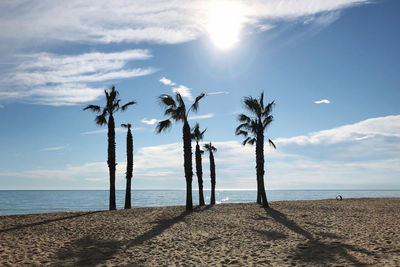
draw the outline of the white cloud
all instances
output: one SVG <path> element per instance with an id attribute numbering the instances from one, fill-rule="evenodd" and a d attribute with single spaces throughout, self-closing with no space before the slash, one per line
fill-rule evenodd
<path id="1" fill-rule="evenodd" d="M 321 103 L 328 104 L 330 103 L 330 101 L 326 99 L 321 99 L 323 100 L 314 101 L 314 103 L 319 104 L 323 104 Z"/>
<path id="2" fill-rule="evenodd" d="M 219 91 L 215 92 L 210 92 L 205 95 L 214 95 L 225 94 L 229 94 L 229 92 L 227 91 Z"/>
<path id="3" fill-rule="evenodd" d="M 367 138 L 376 137 L 387 137 L 400 138 L 400 115 L 394 115 L 390 116 L 382 117 L 368 119 L 357 123 L 346 125 L 332 129 L 312 133 L 306 136 L 299 136 L 288 138 L 280 138 L 276 139 L 276 143 L 285 145 L 290 143 L 300 145 L 306 145 L 311 144 L 315 145 L 322 144 L 332 144 L 344 142 L 355 141 L 353 140 L 359 141 Z"/>
<path id="4" fill-rule="evenodd" d="M 57 151 L 62 150 L 66 147 L 64 146 L 59 146 L 55 147 L 49 147 L 41 149 L 41 151 Z"/>
<path id="5" fill-rule="evenodd" d="M 172 92 L 175 93 L 179 93 L 182 97 L 186 98 L 191 101 L 195 100 L 194 99 L 191 92 L 192 89 L 187 87 L 183 85 L 180 85 L 177 87 L 172 88 Z"/>
<path id="6" fill-rule="evenodd" d="M 214 117 L 214 114 L 213 113 L 210 113 L 202 115 L 189 116 L 188 119 L 189 120 L 204 119 L 206 119 Z"/>
<path id="7" fill-rule="evenodd" d="M 135 42 L 179 43 L 194 40 L 205 34 L 207 24 L 208 13 L 214 1 L 210 0 L 184 1 L 139 0 L 132 2 L 121 1 L 91 0 L 83 4 L 79 1 L 47 1 L 33 2 L 28 4 L 15 1 L 2 1 L 0 5 L 0 40 L 16 40 L 20 39 L 31 40 L 57 40 L 73 42 L 111 43 L 122 42 Z M 248 27 L 256 27 L 266 30 L 275 25 L 275 21 L 284 21 L 302 19 L 324 13 L 326 23 L 330 21 L 329 14 L 357 4 L 367 3 L 367 0 L 344 0 L 328 1 L 298 0 L 282 1 L 278 0 L 264 1 L 243 1 L 238 1 L 242 8 L 243 20 Z"/>
<path id="8" fill-rule="evenodd" d="M 276 151 L 265 144 L 265 163 L 266 169 L 265 178 L 267 189 L 292 189 L 317 188 L 322 189 L 353 188 L 384 188 L 388 189 L 400 187 L 399 177 L 400 171 L 400 115 L 369 119 L 357 123 L 315 133 L 305 136 L 311 140 L 319 135 L 318 142 L 309 141 L 301 143 L 296 142 L 304 137 L 279 138 L 275 140 L 277 147 Z M 142 147 L 135 151 L 134 174 L 134 188 L 185 188 L 182 143 L 178 142 L 156 146 Z M 242 146 L 239 140 L 234 141 L 212 142 L 219 149 L 215 154 L 217 181 L 217 188 L 228 188 L 255 189 L 256 184 L 255 161 L 255 146 Z M 79 186 L 83 178 L 94 183 L 103 181 L 105 189 L 108 183 L 108 170 L 106 162 L 94 162 L 76 166 L 69 166 L 56 170 L 43 169 L 12 172 L 1 172 L 0 176 L 33 179 L 68 179 L 76 182 Z M 120 189 L 124 187 L 124 176 L 126 165 L 124 159 L 120 159 L 117 168 L 117 184 Z M 203 155 L 203 175 L 205 188 L 209 188 L 209 168 L 208 153 Z M 197 188 L 196 177 L 194 173 L 193 188 Z"/>
<path id="9" fill-rule="evenodd" d="M 97 130 L 83 132 L 80 134 L 84 135 L 99 134 L 104 134 L 108 132 L 108 129 L 106 128 Z M 115 133 L 126 133 L 127 130 L 123 128 L 119 127 L 116 127 L 115 129 Z M 140 130 L 144 130 L 144 128 L 139 127 L 135 127 L 130 129 L 133 131 Z"/>
<path id="10" fill-rule="evenodd" d="M 0 99 L 9 99 L 29 102 L 32 103 L 57 106 L 64 105 L 75 105 L 91 101 L 103 94 L 103 88 L 96 88 L 87 84 L 109 81 L 117 79 L 123 79 L 137 77 L 152 74 L 155 70 L 152 68 L 138 68 L 132 69 L 126 68 L 126 64 L 130 61 L 135 60 L 142 60 L 150 58 L 151 54 L 148 50 L 138 49 L 112 53 L 103 53 L 95 52 L 76 55 L 59 55 L 47 53 L 40 53 L 19 57 L 20 62 L 14 69 L 9 69 L 7 74 L 3 75 L 0 79 L 5 88 L 0 88 Z"/>
<path id="11" fill-rule="evenodd" d="M 141 122 L 149 125 L 153 125 L 159 121 L 160 120 L 154 119 L 147 120 L 146 118 L 143 118 L 141 121 Z"/>
<path id="12" fill-rule="evenodd" d="M 159 81 L 165 85 L 174 86 L 177 84 L 168 79 L 164 77 L 162 77 Z"/>

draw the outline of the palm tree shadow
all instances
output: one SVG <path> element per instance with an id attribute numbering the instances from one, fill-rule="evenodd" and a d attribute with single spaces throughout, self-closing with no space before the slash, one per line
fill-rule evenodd
<path id="1" fill-rule="evenodd" d="M 112 241 L 100 240 L 92 236 L 86 236 L 77 240 L 71 245 L 66 248 L 63 248 L 57 253 L 58 259 L 64 262 L 74 261 L 72 265 L 81 266 L 94 266 L 112 258 L 119 250 L 126 250 L 134 246 L 138 246 L 162 234 L 166 230 L 172 227 L 173 225 L 184 221 L 185 217 L 193 212 L 203 212 L 212 207 L 210 206 L 206 206 L 202 207 L 197 207 L 192 211 L 185 211 L 175 217 L 167 219 L 159 219 L 150 223 L 155 225 L 148 231 L 138 236 L 132 240 L 124 241 L 110 240 Z"/>
<path id="2" fill-rule="evenodd" d="M 59 221 L 71 219 L 75 218 L 89 215 L 97 213 L 103 212 L 105 211 L 95 211 L 91 212 L 87 212 L 78 214 L 70 215 L 71 216 L 58 217 L 53 219 L 49 219 L 33 223 L 27 224 L 19 225 L 9 228 L 0 230 L 0 233 L 3 233 L 15 230 L 19 230 L 25 228 L 37 226 Z"/>
<path id="3" fill-rule="evenodd" d="M 338 258 L 343 258 L 357 266 L 364 265 L 366 263 L 361 262 L 351 255 L 349 251 L 357 252 L 368 255 L 373 255 L 375 254 L 367 250 L 363 249 L 337 241 L 329 242 L 322 242 L 314 238 L 312 234 L 301 227 L 293 221 L 289 219 L 282 213 L 272 208 L 266 209 L 267 215 L 271 216 L 273 220 L 281 224 L 290 230 L 305 237 L 308 241 L 304 244 L 299 244 L 295 250 L 294 260 L 299 260 L 314 264 L 328 264 L 337 261 Z M 326 233 L 319 233 L 318 236 L 334 237 L 334 234 Z"/>

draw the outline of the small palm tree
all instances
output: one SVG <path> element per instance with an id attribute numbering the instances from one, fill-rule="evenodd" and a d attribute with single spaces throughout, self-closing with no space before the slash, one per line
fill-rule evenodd
<path id="1" fill-rule="evenodd" d="M 203 183 L 202 174 L 203 176 L 202 167 L 202 157 L 201 155 L 205 152 L 200 149 L 199 142 L 202 140 L 207 129 L 203 130 L 205 131 L 200 131 L 199 125 L 197 122 L 195 126 L 192 130 L 192 139 L 196 141 L 195 159 L 196 161 L 196 172 L 198 180 L 199 194 L 199 205 L 201 206 L 205 205 L 203 191 Z"/>
<path id="2" fill-rule="evenodd" d="M 258 99 L 251 97 L 246 97 L 243 99 L 244 107 L 251 113 L 250 117 L 244 114 L 238 115 L 238 121 L 242 123 L 236 128 L 236 135 L 243 135 L 245 138 L 242 145 L 248 144 L 252 145 L 256 144 L 256 161 L 257 183 L 257 203 L 262 205 L 267 208 L 269 207 L 265 191 L 264 184 L 264 132 L 273 120 L 273 116 L 271 115 L 272 109 L 275 104 L 273 101 L 264 106 L 264 93 L 261 93 L 260 98 Z M 275 144 L 269 138 L 268 140 L 269 144 L 274 148 L 276 148 Z"/>
<path id="3" fill-rule="evenodd" d="M 206 144 L 203 146 L 205 150 L 209 152 L 210 169 L 211 187 L 211 199 L 210 204 L 213 205 L 215 204 L 215 191 L 216 179 L 215 166 L 215 162 L 213 153 L 217 151 L 217 149 L 213 146 L 211 142 L 208 144 Z"/>
<path id="4" fill-rule="evenodd" d="M 127 146 L 126 145 L 127 151 L 127 162 L 126 181 L 126 189 L 125 204 L 124 208 L 126 209 L 130 209 L 131 207 L 131 180 L 133 176 L 133 139 L 131 131 L 131 124 L 127 123 L 129 124 L 121 124 L 122 128 L 127 128 L 127 138 L 126 142 Z"/>
<path id="5" fill-rule="evenodd" d="M 129 102 L 124 105 L 120 106 L 120 99 L 117 99 L 118 93 L 119 92 L 115 90 L 115 86 L 111 86 L 111 90 L 105 90 L 106 102 L 106 107 L 101 107 L 97 105 L 89 105 L 82 110 L 90 110 L 98 114 L 95 118 L 95 122 L 99 125 L 103 125 L 108 124 L 108 159 L 107 161 L 109 169 L 110 183 L 110 189 L 109 210 L 116 210 L 115 187 L 115 173 L 116 169 L 115 154 L 115 130 L 114 113 L 118 112 L 120 109 L 123 111 L 127 109 L 131 105 L 135 104 L 137 102 L 133 101 Z"/>
<path id="6" fill-rule="evenodd" d="M 186 183 L 186 210 L 193 210 L 192 195 L 192 180 L 193 176 L 192 167 L 192 158 L 191 137 L 190 126 L 188 122 L 188 116 L 191 111 L 197 112 L 199 105 L 199 101 L 206 95 L 203 93 L 197 96 L 194 102 L 189 109 L 186 109 L 186 106 L 180 94 L 177 92 L 175 95 L 175 100 L 172 96 L 164 94 L 160 95 L 159 98 L 161 105 L 165 108 L 164 115 L 170 118 L 159 122 L 156 127 L 156 132 L 160 133 L 171 127 L 171 120 L 177 122 L 181 121 L 183 124 L 183 131 L 184 167 Z"/>

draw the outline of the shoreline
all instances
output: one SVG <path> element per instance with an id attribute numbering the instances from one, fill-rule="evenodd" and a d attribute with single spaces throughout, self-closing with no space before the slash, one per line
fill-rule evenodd
<path id="1" fill-rule="evenodd" d="M 213 206 L 196 207 L 193 212 L 186 212 L 184 206 L 146 207 L 127 210 L 78 212 L 65 212 L 0 216 L 0 265 L 27 265 L 110 266 L 131 264 L 145 266 L 182 264 L 183 265 L 260 265 L 285 266 L 292 265 L 303 266 L 365 265 L 388 266 L 400 266 L 400 198 L 355 198 L 338 201 L 334 199 L 316 200 L 281 201 L 270 202 L 271 209 L 266 210 L 255 203 L 238 203 L 220 204 Z"/>

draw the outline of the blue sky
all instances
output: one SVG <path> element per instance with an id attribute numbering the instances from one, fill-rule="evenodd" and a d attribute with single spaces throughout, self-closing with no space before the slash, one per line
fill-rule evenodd
<path id="1" fill-rule="evenodd" d="M 258 96 L 263 90 L 268 101 L 276 100 L 274 112 L 275 119 L 266 135 L 275 141 L 277 148 L 274 152 L 266 146 L 266 186 L 270 189 L 400 189 L 400 62 L 399 1 L 272 1 L 266 1 L 135 1 L 128 5 L 122 1 L 85 1 L 84 5 L 76 1 L 1 1 L 0 9 L 0 189 L 108 189 L 108 183 L 106 127 L 98 127 L 94 122 L 94 114 L 81 109 L 88 104 L 104 104 L 104 90 L 115 84 L 123 103 L 133 99 L 139 103 L 129 110 L 116 116 L 117 130 L 117 187 L 123 189 L 125 182 L 125 131 L 118 126 L 122 123 L 133 123 L 135 172 L 133 182 L 133 188 L 185 188 L 180 124 L 174 125 L 170 132 L 159 135 L 154 134 L 155 122 L 164 118 L 156 99 L 161 94 L 179 90 L 188 102 L 202 92 L 209 93 L 201 102 L 199 111 L 189 122 L 207 129 L 204 142 L 212 141 L 218 149 L 216 160 L 218 188 L 255 189 L 254 148 L 241 146 L 241 139 L 234 135 L 237 114 L 243 111 L 241 100 L 245 95 Z M 209 187 L 208 158 L 204 157 L 205 185 Z M 194 176 L 194 189 L 198 185 Z"/>

